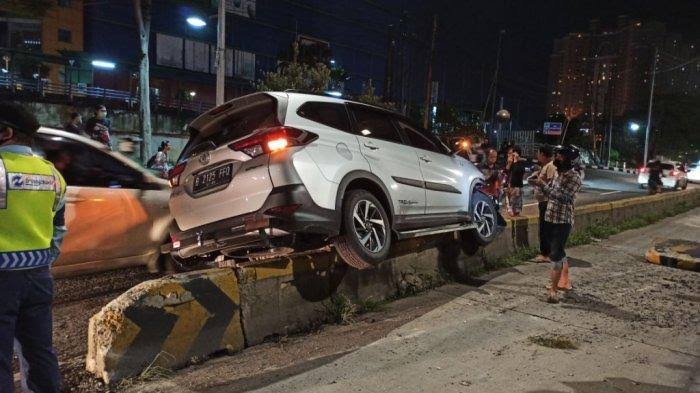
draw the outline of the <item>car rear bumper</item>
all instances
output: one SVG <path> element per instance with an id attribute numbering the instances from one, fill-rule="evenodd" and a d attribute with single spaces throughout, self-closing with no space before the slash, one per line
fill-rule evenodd
<path id="1" fill-rule="evenodd" d="M 683 180 L 679 179 L 675 177 L 667 177 L 661 177 L 662 187 L 665 188 L 673 188 L 677 186 L 682 184 Z M 637 182 L 638 184 L 644 186 L 648 185 L 649 180 L 648 175 L 639 175 Z"/>
<path id="2" fill-rule="evenodd" d="M 298 233 L 317 235 L 328 238 L 338 235 L 340 227 L 340 216 L 335 210 L 325 209 L 316 205 L 303 184 L 293 184 L 274 188 L 259 211 L 229 218 L 184 231 L 171 233 L 172 242 L 161 247 L 161 253 L 170 253 L 181 258 L 187 258 L 220 250 L 260 244 L 264 245 L 271 239 Z M 274 211 L 269 210 L 281 207 L 287 208 Z"/>

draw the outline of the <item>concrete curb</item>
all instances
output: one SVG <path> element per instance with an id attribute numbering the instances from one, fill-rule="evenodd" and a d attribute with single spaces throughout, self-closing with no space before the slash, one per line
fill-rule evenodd
<path id="1" fill-rule="evenodd" d="M 669 239 L 654 244 L 646 253 L 646 261 L 659 265 L 693 271 L 700 272 L 700 243 L 685 240 Z"/>
<path id="2" fill-rule="evenodd" d="M 593 169 L 606 170 L 610 171 L 626 173 L 631 174 L 637 174 L 637 169 L 632 169 L 616 167 L 608 167 L 600 165 L 586 165 L 587 170 L 588 169 Z"/>
<path id="3" fill-rule="evenodd" d="M 237 351 L 244 347 L 244 337 L 240 320 L 240 299 L 236 276 L 231 269 L 211 269 L 209 270 L 175 275 L 141 283 L 116 298 L 90 319 L 88 331 L 88 350 L 85 368 L 108 383 L 139 374 L 147 368 L 160 367 L 167 369 L 182 367 L 193 359 L 205 357 L 220 350 Z"/>
<path id="4" fill-rule="evenodd" d="M 339 262 L 334 252 L 271 261 L 260 266 L 231 269 L 223 268 L 176 275 L 141 283 L 112 301 L 89 321 L 87 369 L 107 382 L 140 374 L 146 367 L 159 366 L 171 369 L 182 367 L 192 360 L 223 350 L 234 352 L 274 337 L 305 331 L 329 319 L 328 301 L 333 295 L 342 294 L 356 301 L 369 299 L 380 301 L 400 295 L 410 294 L 441 284 L 447 275 L 459 280 L 468 278 L 469 266 L 480 262 L 484 256 L 493 258 L 509 255 L 520 248 L 538 245 L 538 216 L 525 216 L 509 221 L 505 232 L 476 256 L 467 256 L 462 253 L 458 234 L 452 233 L 412 239 L 395 243 L 389 259 L 374 269 L 357 270 Z M 575 229 L 585 228 L 595 223 L 618 223 L 652 211 L 661 211 L 682 202 L 700 206 L 700 189 L 583 206 L 576 209 Z"/>

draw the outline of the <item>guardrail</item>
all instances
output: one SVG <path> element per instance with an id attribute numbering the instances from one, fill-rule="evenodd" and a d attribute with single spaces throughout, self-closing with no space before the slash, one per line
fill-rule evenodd
<path id="1" fill-rule="evenodd" d="M 122 103 L 129 107 L 138 106 L 139 98 L 136 93 L 93 86 L 88 86 L 84 84 L 62 83 L 54 83 L 46 80 L 36 79 L 27 79 L 0 75 L 0 90 L 5 90 L 15 94 L 27 94 L 42 97 L 48 96 L 66 98 L 66 101 L 71 101 L 77 98 L 88 98 Z M 214 107 L 214 103 L 184 99 L 167 99 L 152 95 L 150 105 L 165 108 L 191 111 L 201 113 Z"/>

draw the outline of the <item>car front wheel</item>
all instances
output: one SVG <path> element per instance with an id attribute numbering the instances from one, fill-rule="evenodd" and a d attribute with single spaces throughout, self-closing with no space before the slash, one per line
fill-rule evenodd
<path id="1" fill-rule="evenodd" d="M 488 196 L 480 192 L 475 192 L 472 197 L 472 215 L 476 228 L 462 232 L 461 231 L 462 245 L 463 250 L 466 254 L 473 255 L 479 247 L 476 246 L 485 246 L 492 242 L 498 234 L 498 213 L 494 201 Z"/>
<path id="2" fill-rule="evenodd" d="M 377 198 L 369 192 L 364 190 L 351 190 L 344 199 L 342 215 L 342 234 L 335 239 L 334 245 L 340 257 L 349 265 L 359 269 L 364 269 L 372 267 L 378 264 L 388 256 L 391 243 L 391 232 L 389 218 L 384 208 Z"/>

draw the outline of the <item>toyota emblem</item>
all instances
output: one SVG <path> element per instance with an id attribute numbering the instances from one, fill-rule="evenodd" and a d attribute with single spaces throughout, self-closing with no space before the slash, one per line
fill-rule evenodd
<path id="1" fill-rule="evenodd" d="M 199 161 L 202 165 L 206 165 L 210 162 L 211 156 L 210 152 L 205 152 L 199 156 Z"/>

